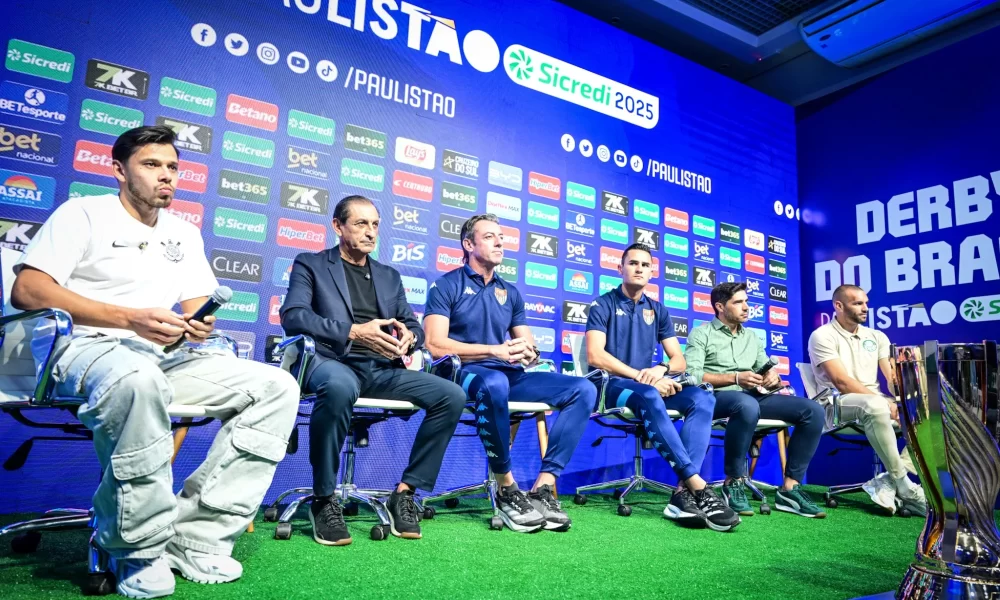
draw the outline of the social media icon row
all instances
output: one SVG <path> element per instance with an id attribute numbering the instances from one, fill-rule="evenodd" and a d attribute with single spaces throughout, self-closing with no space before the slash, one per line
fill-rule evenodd
<path id="1" fill-rule="evenodd" d="M 602 162 L 607 162 L 613 158 L 616 165 L 621 168 L 625 167 L 627 163 L 637 173 L 641 172 L 643 168 L 643 161 L 641 157 L 637 155 L 632 155 L 631 160 L 623 150 L 616 150 L 613 154 L 608 147 L 602 144 L 598 146 L 596 150 L 598 159 Z M 581 155 L 587 158 L 591 157 L 595 151 L 592 142 L 586 139 L 581 139 L 578 145 L 573 135 L 566 133 L 562 135 L 560 142 L 561 147 L 567 152 L 572 152 L 578 148 Z"/>
<path id="2" fill-rule="evenodd" d="M 198 23 L 193 26 L 191 30 L 192 39 L 199 45 L 203 47 L 211 47 L 217 42 L 217 35 L 213 27 L 205 23 Z M 246 37 L 238 33 L 230 33 L 223 39 L 223 45 L 230 54 L 239 57 L 245 56 L 249 52 L 250 44 Z M 256 56 L 263 64 L 271 66 L 277 64 L 281 58 L 281 53 L 275 45 L 269 42 L 261 42 L 256 49 Z M 303 74 L 310 70 L 310 59 L 303 53 L 299 51 L 292 51 L 287 54 L 286 63 L 289 69 L 296 74 Z M 338 72 L 336 65 L 331 61 L 324 59 L 318 61 L 315 66 L 315 71 L 318 77 L 326 82 L 332 82 L 337 78 Z"/>

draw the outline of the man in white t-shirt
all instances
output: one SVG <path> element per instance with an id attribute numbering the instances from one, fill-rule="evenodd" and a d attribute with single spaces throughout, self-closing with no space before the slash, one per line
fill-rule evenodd
<path id="1" fill-rule="evenodd" d="M 926 514 L 926 501 L 921 487 L 910 481 L 906 473 L 914 470 L 911 463 L 899 453 L 892 421 L 899 419 L 894 398 L 881 395 L 878 379 L 878 370 L 882 372 L 890 390 L 894 392 L 895 376 L 889 357 L 890 342 L 882 332 L 864 326 L 868 316 L 868 297 L 862 288 L 852 285 L 840 285 L 832 295 L 836 319 L 812 332 L 809 341 L 809 353 L 817 382 L 820 387 L 836 389 L 840 392 L 841 418 L 845 420 L 858 420 L 863 427 L 867 438 L 887 470 L 864 484 L 863 488 L 876 503 L 894 513 L 897 503 L 917 514 Z"/>
<path id="2" fill-rule="evenodd" d="M 87 398 L 77 416 L 92 432 L 103 475 L 93 499 L 97 522 L 96 543 L 111 555 L 119 594 L 136 598 L 152 598 L 172 594 L 175 583 L 171 568 L 197 583 L 225 583 L 241 576 L 243 566 L 229 556 L 235 541 L 252 520 L 286 448 L 298 406 L 299 390 L 293 377 L 283 371 L 201 345 L 213 330 L 215 318 L 190 319 L 217 287 L 198 229 L 164 210 L 171 203 L 178 178 L 178 157 L 171 129 L 161 126 L 136 128 L 119 136 L 112 150 L 114 174 L 119 183 L 120 194 L 69 199 L 49 217 L 14 268 L 17 275 L 10 298 L 15 308 L 26 310 L 55 307 L 69 312 L 75 324 L 72 336 L 53 349 L 55 394 Z M 223 424 L 205 461 L 186 481 L 176 498 L 172 491 L 171 461 L 173 446 L 167 406 L 172 403 L 199 405 Z M 44 322 L 34 331 L 33 350 L 47 353 L 52 327 Z M 167 354 L 162 349 L 183 336 L 190 344 Z M 179 302 L 183 315 L 171 310 Z"/>

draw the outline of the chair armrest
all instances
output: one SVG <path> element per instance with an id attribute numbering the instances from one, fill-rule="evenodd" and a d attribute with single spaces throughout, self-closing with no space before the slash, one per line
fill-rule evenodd
<path id="1" fill-rule="evenodd" d="M 605 395 L 610 376 L 607 371 L 600 369 L 595 369 L 584 375 L 584 377 L 594 383 L 598 390 L 597 403 L 593 410 L 600 412 L 604 412 Z"/>
<path id="2" fill-rule="evenodd" d="M 416 350 L 415 349 L 414 354 L 420 353 L 421 359 L 422 370 L 427 373 L 431 373 L 431 370 L 433 365 L 433 361 L 431 353 L 425 348 L 420 348 Z"/>
<path id="3" fill-rule="evenodd" d="M 428 372 L 458 384 L 457 380 L 461 367 L 461 359 L 456 355 L 447 355 L 432 362 L 428 361 L 429 366 L 427 369 Z"/>
<path id="4" fill-rule="evenodd" d="M 73 324 L 71 315 L 66 311 L 54 308 L 27 311 L 4 317 L 0 317 L 0 344 L 2 344 L 4 333 L 8 325 L 25 320 L 41 318 L 54 318 L 56 325 L 52 341 L 47 351 L 45 359 L 40 366 L 36 366 L 36 383 L 32 403 L 36 405 L 48 405 L 52 403 L 53 399 L 51 394 L 54 383 L 51 376 L 54 367 L 53 354 L 57 346 L 63 338 L 67 338 L 72 334 Z"/>
<path id="5" fill-rule="evenodd" d="M 304 389 L 305 381 L 308 366 L 316 353 L 315 341 L 308 335 L 300 334 L 285 339 L 278 343 L 273 351 L 273 358 L 281 358 L 281 368 L 295 376 L 300 389 Z"/>

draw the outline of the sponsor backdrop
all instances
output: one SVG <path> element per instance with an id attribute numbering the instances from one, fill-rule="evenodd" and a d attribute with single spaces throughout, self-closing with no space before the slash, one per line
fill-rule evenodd
<path id="1" fill-rule="evenodd" d="M 623 247 L 636 240 L 652 245 L 657 270 L 650 293 L 669 306 L 682 342 L 691 328 L 712 316 L 708 292 L 716 282 L 745 279 L 750 286 L 753 326 L 785 373 L 802 352 L 798 262 L 798 218 L 794 124 L 791 108 L 554 2 L 337 0 L 146 1 L 49 1 L 43 11 L 26 2 L 14 2 L 0 28 L 5 57 L 0 84 L 0 243 L 21 250 L 52 210 L 69 197 L 112 192 L 110 149 L 116 135 L 139 124 L 165 124 L 177 132 L 181 158 L 177 198 L 170 210 L 201 229 L 214 273 L 237 293 L 218 318 L 251 358 L 264 361 L 281 333 L 278 318 L 294 256 L 336 244 L 329 220 L 333 205 L 348 193 L 374 198 L 383 217 L 376 258 L 399 268 L 413 309 L 422 315 L 428 287 L 436 277 L 460 265 L 459 227 L 472 213 L 495 212 L 505 226 L 507 255 L 500 274 L 520 287 L 538 345 L 562 370 L 572 368 L 568 336 L 581 335 L 592 299 L 620 283 L 616 270 Z M 630 464 L 627 445 L 611 441 L 592 451 L 584 441 L 566 480 L 589 478 L 593 467 Z M 538 459 L 534 440 L 519 441 L 519 473 L 528 478 Z M 482 461 L 475 441 L 457 440 L 448 461 Z M 383 429 L 409 441 L 413 422 Z M 390 455 L 394 465 L 405 460 L 404 442 Z M 442 483 L 457 484 L 468 475 L 448 472 Z"/>

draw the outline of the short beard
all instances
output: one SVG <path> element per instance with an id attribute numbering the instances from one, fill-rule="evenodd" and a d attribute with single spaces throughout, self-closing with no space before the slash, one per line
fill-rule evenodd
<path id="1" fill-rule="evenodd" d="M 172 196 L 163 200 L 154 194 L 151 198 L 143 197 L 130 180 L 126 180 L 126 185 L 128 194 L 131 201 L 135 204 L 143 205 L 152 209 L 158 209 L 168 207 L 172 201 Z"/>

